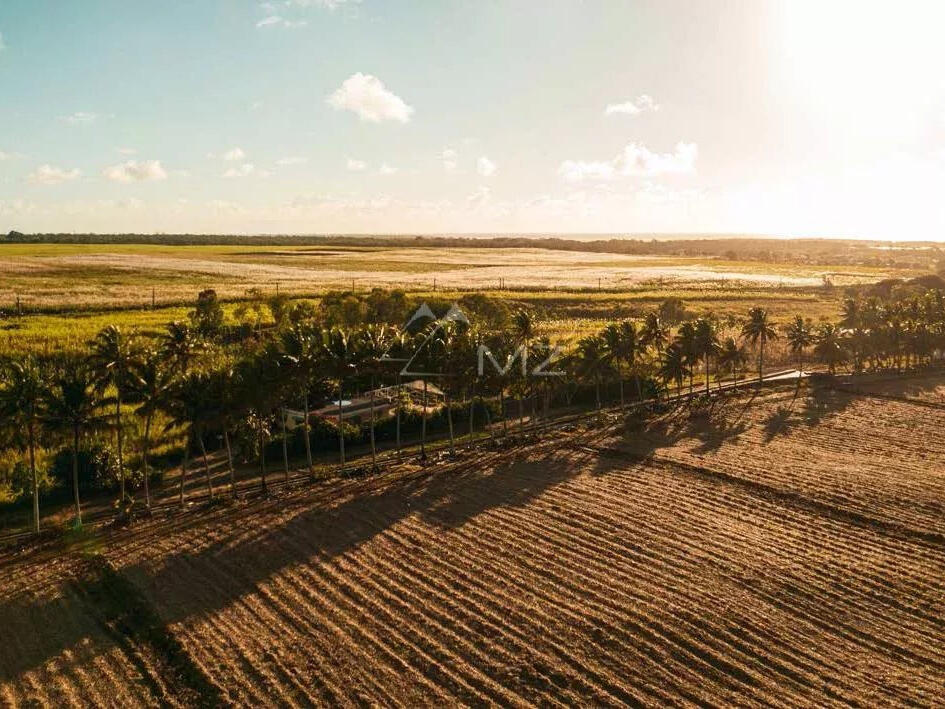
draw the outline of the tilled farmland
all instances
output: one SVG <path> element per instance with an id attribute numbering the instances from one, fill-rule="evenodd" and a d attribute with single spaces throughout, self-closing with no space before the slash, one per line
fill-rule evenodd
<path id="1" fill-rule="evenodd" d="M 945 413 L 915 404 L 827 390 L 794 394 L 793 388 L 752 398 L 747 395 L 693 410 L 679 407 L 640 428 L 609 419 L 517 450 L 480 453 L 455 463 L 393 471 L 381 476 L 154 521 L 104 536 L 98 555 L 8 556 L 0 573 L 0 627 L 15 629 L 16 638 L 0 646 L 0 697 L 5 704 L 75 704 L 484 705 L 936 705 L 945 693 L 945 448 L 940 439 Z"/>

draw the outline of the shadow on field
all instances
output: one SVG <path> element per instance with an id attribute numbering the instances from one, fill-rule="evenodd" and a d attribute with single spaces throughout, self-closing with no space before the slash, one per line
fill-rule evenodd
<path id="1" fill-rule="evenodd" d="M 505 460 L 484 470 L 472 464 L 458 471 L 422 472 L 385 482 L 379 480 L 341 490 L 336 500 L 319 501 L 310 494 L 277 498 L 229 507 L 192 517 L 188 515 L 138 528 L 126 545 L 148 557 L 147 548 L 172 538 L 179 540 L 178 552 L 153 554 L 157 563 L 122 565 L 120 546 L 110 557 L 123 576 L 131 581 L 165 625 L 191 620 L 219 610 L 258 588 L 259 584 L 289 568 L 333 559 L 350 551 L 412 515 L 444 530 L 458 528 L 475 516 L 497 506 L 524 506 L 541 493 L 577 474 L 580 466 L 552 453 L 539 457 Z M 19 619 L 21 627 L 19 648 L 0 647 L 0 680 L 13 681 L 24 672 L 37 668 L 68 650 L 75 652 L 89 636 L 89 624 L 101 626 L 101 609 L 94 607 L 94 594 L 80 588 L 83 582 L 63 573 L 54 575 L 43 592 L 49 600 L 39 600 L 37 587 L 0 600 L 0 621 Z M 107 631 L 94 652 L 106 652 L 111 642 L 120 647 L 126 640 Z M 403 543 L 422 548 L 422 543 L 407 535 Z M 196 551 L 188 552 L 187 543 L 195 543 Z M 201 547 L 204 538 L 215 540 Z"/>

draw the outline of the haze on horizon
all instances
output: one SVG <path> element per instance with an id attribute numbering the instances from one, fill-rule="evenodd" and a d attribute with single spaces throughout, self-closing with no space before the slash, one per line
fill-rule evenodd
<path id="1" fill-rule="evenodd" d="M 119 0 L 3 0 L 0 17 L 0 231 L 263 233 L 721 233 L 857 237 L 890 240 L 945 240 L 945 4 L 934 0 L 630 1 L 570 2 L 394 2 L 390 0 L 219 0 L 130 3 Z"/>

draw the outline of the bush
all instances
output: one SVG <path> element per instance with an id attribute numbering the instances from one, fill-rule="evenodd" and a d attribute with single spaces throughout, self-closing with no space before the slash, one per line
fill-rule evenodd
<path id="1" fill-rule="evenodd" d="M 95 492 L 118 489 L 120 482 L 117 455 L 108 445 L 95 445 L 78 450 L 79 493 Z M 72 490 L 73 454 L 71 448 L 65 448 L 56 453 L 49 469 L 49 474 L 56 486 L 68 490 Z M 126 465 L 126 482 L 129 487 L 133 487 L 141 481 L 141 472 L 128 470 Z"/>

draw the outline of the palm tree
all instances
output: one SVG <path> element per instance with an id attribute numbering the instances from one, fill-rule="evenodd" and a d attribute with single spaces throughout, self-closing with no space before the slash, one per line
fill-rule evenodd
<path id="1" fill-rule="evenodd" d="M 743 346 L 740 346 L 734 337 L 727 337 L 721 346 L 718 355 L 718 365 L 721 370 L 729 372 L 733 375 L 734 384 L 734 388 L 737 389 L 739 369 L 744 366 L 747 361 L 747 354 Z"/>
<path id="2" fill-rule="evenodd" d="M 337 405 L 338 409 L 338 423 L 340 462 L 343 471 L 345 464 L 344 427 L 343 420 L 343 396 L 346 382 L 349 378 L 356 375 L 359 362 L 356 338 L 347 331 L 338 327 L 322 331 L 320 344 L 322 351 L 327 372 L 337 385 L 338 395 Z"/>
<path id="3" fill-rule="evenodd" d="M 599 412 L 601 408 L 600 386 L 602 369 L 607 363 L 606 346 L 602 337 L 598 335 L 588 335 L 579 340 L 577 347 L 577 362 L 581 376 L 585 377 L 592 376 L 595 386 L 596 407 Z"/>
<path id="4" fill-rule="evenodd" d="M 136 413 L 145 418 L 145 427 L 142 444 L 143 479 L 146 509 L 150 512 L 151 508 L 149 459 L 150 455 L 152 425 L 156 414 L 165 408 L 175 382 L 173 370 L 165 364 L 163 354 L 150 349 L 132 366 L 129 396 L 131 401 L 139 405 Z"/>
<path id="5" fill-rule="evenodd" d="M 37 427 L 43 414 L 45 385 L 43 372 L 35 358 L 29 355 L 8 363 L 3 373 L 2 386 L 0 386 L 0 420 L 4 420 L 19 433 L 25 433 L 31 479 L 33 507 L 33 531 L 37 534 L 40 530 L 39 503 L 39 489 L 36 465 Z"/>
<path id="6" fill-rule="evenodd" d="M 669 342 L 669 328 L 663 321 L 658 312 L 648 312 L 645 317 L 643 326 L 640 333 L 640 341 L 644 348 L 653 347 L 660 357 Z"/>
<path id="7" fill-rule="evenodd" d="M 375 393 L 377 386 L 377 379 L 387 368 L 387 364 L 384 359 L 393 345 L 393 333 L 385 324 L 372 324 L 365 327 L 361 332 L 359 338 L 359 352 L 362 363 L 362 370 L 370 375 L 370 405 L 371 409 L 370 430 L 370 437 L 372 464 L 372 469 L 377 470 L 377 457 L 375 437 L 376 420 L 375 401 Z"/>
<path id="8" fill-rule="evenodd" d="M 98 413 L 99 402 L 94 375 L 83 358 L 70 358 L 54 376 L 50 386 L 44 392 L 43 418 L 46 425 L 53 432 L 65 433 L 71 437 L 72 461 L 72 481 L 75 510 L 75 527 L 81 527 L 82 521 L 79 482 L 79 456 L 80 440 L 83 433 L 101 427 L 105 421 Z"/>
<path id="9" fill-rule="evenodd" d="M 513 342 L 523 349 L 523 358 L 527 363 L 528 349 L 531 341 L 536 335 L 536 325 L 534 317 L 529 311 L 523 309 L 515 312 L 512 317 L 512 330 Z M 519 421 L 520 431 L 524 431 L 524 424 L 523 397 L 528 398 L 531 392 L 530 381 L 522 377 L 515 383 L 518 395 Z"/>
<path id="10" fill-rule="evenodd" d="M 661 358 L 659 368 L 660 376 L 666 386 L 671 382 L 676 385 L 677 391 L 682 388 L 684 379 L 688 376 L 692 377 L 687 354 L 680 343 L 674 342 L 665 349 Z"/>
<path id="11" fill-rule="evenodd" d="M 209 424 L 213 417 L 212 400 L 210 393 L 210 379 L 205 373 L 193 372 L 187 376 L 175 382 L 164 404 L 164 410 L 171 417 L 164 430 L 181 429 L 185 432 L 184 456 L 179 485 L 179 501 L 183 506 L 188 457 L 190 446 L 195 440 L 198 444 L 203 458 L 208 496 L 212 500 L 214 493 L 204 437 Z"/>
<path id="12" fill-rule="evenodd" d="M 831 323 L 824 323 L 819 329 L 816 336 L 816 343 L 814 347 L 814 354 L 820 361 L 827 365 L 830 373 L 834 374 L 836 366 L 844 362 L 846 357 L 841 328 Z"/>
<path id="13" fill-rule="evenodd" d="M 803 375 L 804 351 L 814 343 L 815 339 L 811 324 L 809 320 L 805 320 L 802 316 L 798 315 L 785 328 L 785 336 L 791 350 L 798 358 L 799 381 Z"/>
<path id="14" fill-rule="evenodd" d="M 245 413 L 239 387 L 236 371 L 232 367 L 226 366 L 210 372 L 207 388 L 215 423 L 222 431 L 223 439 L 227 458 L 231 495 L 235 500 L 238 496 L 236 486 L 234 465 L 230 437 L 230 432 L 234 427 L 241 416 Z"/>
<path id="15" fill-rule="evenodd" d="M 168 324 L 166 331 L 160 338 L 162 355 L 183 375 L 187 374 L 193 360 L 205 350 L 205 344 L 199 332 L 184 321 L 175 321 Z"/>
<path id="16" fill-rule="evenodd" d="M 632 358 L 632 349 L 636 342 L 628 342 L 625 338 L 618 323 L 610 323 L 601 331 L 600 335 L 604 350 L 603 354 L 608 365 L 615 371 L 618 381 L 620 406 L 623 407 L 625 403 L 624 390 L 624 378 L 622 372 L 622 366 L 627 360 Z"/>
<path id="17" fill-rule="evenodd" d="M 764 352 L 767 342 L 776 340 L 778 336 L 774 326 L 769 319 L 767 311 L 759 306 L 751 308 L 748 313 L 748 319 L 742 327 L 741 336 L 759 347 L 758 364 L 758 383 L 761 384 L 763 380 L 763 368 Z"/>
<path id="18" fill-rule="evenodd" d="M 233 416 L 244 414 L 244 421 L 251 430 L 252 438 L 257 449 L 263 492 L 267 493 L 266 443 L 271 435 L 269 425 L 277 394 L 271 381 L 273 369 L 262 355 L 255 355 L 241 360 L 237 363 L 235 371 L 235 399 L 240 402 L 239 411 L 232 411 Z"/>
<path id="19" fill-rule="evenodd" d="M 715 325 L 713 321 L 708 317 L 698 318 L 695 327 L 694 337 L 695 339 L 695 347 L 700 354 L 704 362 L 705 373 L 706 393 L 709 393 L 710 385 L 710 361 L 712 356 L 718 353 L 719 347 L 719 343 Z"/>
<path id="20" fill-rule="evenodd" d="M 101 391 L 110 385 L 115 391 L 115 420 L 114 424 L 117 434 L 117 454 L 119 470 L 120 492 L 122 504 L 126 501 L 125 476 L 123 453 L 123 436 L 122 403 L 131 381 L 132 370 L 137 359 L 136 337 L 132 334 L 126 334 L 118 326 L 110 325 L 99 332 L 92 344 L 91 360 Z"/>
<path id="21" fill-rule="evenodd" d="M 689 391 L 690 397 L 693 393 L 693 382 L 694 368 L 700 356 L 699 344 L 697 340 L 697 335 L 694 323 L 690 321 L 686 321 L 681 324 L 677 332 L 675 342 L 678 346 L 684 357 L 689 379 Z"/>

